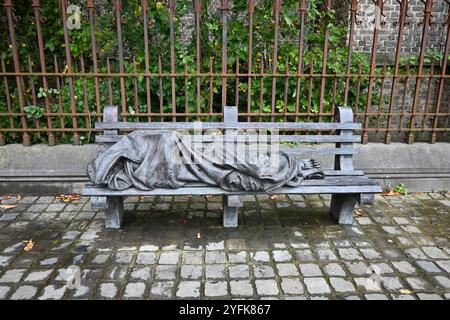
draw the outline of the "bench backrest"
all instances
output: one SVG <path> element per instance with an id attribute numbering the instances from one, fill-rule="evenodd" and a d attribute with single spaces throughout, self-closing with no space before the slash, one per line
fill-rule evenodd
<path id="1" fill-rule="evenodd" d="M 353 113 L 350 108 L 342 107 L 336 108 L 335 122 L 331 123 L 273 122 L 239 122 L 237 106 L 225 106 L 224 111 L 224 117 L 223 122 L 201 122 L 202 130 L 230 130 L 235 131 L 251 129 L 269 129 L 283 131 L 317 132 L 322 133 L 326 130 L 326 134 L 307 135 L 303 134 L 279 135 L 279 142 L 309 143 L 305 145 L 281 148 L 291 153 L 300 154 L 316 154 L 335 155 L 334 170 L 353 171 L 352 155 L 358 153 L 358 149 L 353 147 L 353 143 L 360 142 L 361 137 L 353 134 L 355 130 L 361 129 L 361 123 L 353 123 Z M 199 128 L 198 123 L 192 122 L 120 122 L 118 106 L 107 106 L 104 110 L 104 121 L 96 124 L 96 129 L 103 130 L 103 135 L 96 135 L 96 142 L 103 144 L 98 152 L 102 152 L 122 137 L 120 131 L 149 130 L 194 130 Z M 208 142 L 208 137 L 212 141 L 218 137 L 206 136 L 201 137 L 203 142 Z M 322 143 L 335 143 L 333 147 L 316 145 Z"/>

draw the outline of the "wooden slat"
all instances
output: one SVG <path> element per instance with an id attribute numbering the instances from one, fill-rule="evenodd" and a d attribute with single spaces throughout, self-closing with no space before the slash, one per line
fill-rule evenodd
<path id="1" fill-rule="evenodd" d="M 352 136 L 328 135 L 278 135 L 275 141 L 286 142 L 321 143 L 361 142 L 361 137 L 356 135 Z M 252 135 L 239 135 L 230 137 L 222 135 L 194 135 L 186 138 L 195 142 L 203 142 L 234 141 L 242 142 L 247 141 L 255 142 L 262 136 Z M 96 142 L 101 143 L 114 143 L 120 140 L 124 135 L 100 135 L 96 137 Z M 270 140 L 270 136 L 266 138 Z"/>
<path id="2" fill-rule="evenodd" d="M 345 147 L 347 148 L 336 148 L 314 147 L 304 147 L 303 146 L 299 147 L 292 148 L 286 147 L 280 147 L 280 150 L 290 154 L 324 154 L 328 155 L 345 154 L 351 154 L 351 155 L 359 153 L 359 148 Z"/>
<path id="3" fill-rule="evenodd" d="M 297 187 L 285 187 L 279 188 L 273 191 L 265 192 L 237 191 L 229 191 L 216 187 L 187 187 L 175 189 L 165 189 L 159 188 L 148 191 L 143 191 L 135 189 L 129 189 L 121 191 L 117 191 L 111 190 L 105 187 L 97 187 L 87 186 L 83 189 L 82 196 L 132 196 L 171 195 L 222 195 L 226 194 L 230 195 L 267 194 L 318 194 L 359 193 L 377 193 L 382 192 L 381 187 L 377 185 L 337 186 L 339 185 L 327 186 L 309 186 L 301 185 Z"/>
<path id="4" fill-rule="evenodd" d="M 124 122 L 108 123 L 96 122 L 96 129 L 105 130 L 117 129 L 120 130 L 166 130 L 183 129 L 187 130 L 200 129 L 206 130 L 207 129 L 261 129 L 300 130 L 307 131 L 312 130 L 317 131 L 340 130 L 356 130 L 362 127 L 360 123 L 305 123 L 279 122 L 243 122 L 231 124 L 226 124 L 223 122 L 158 122 L 145 123 L 147 122 Z"/>

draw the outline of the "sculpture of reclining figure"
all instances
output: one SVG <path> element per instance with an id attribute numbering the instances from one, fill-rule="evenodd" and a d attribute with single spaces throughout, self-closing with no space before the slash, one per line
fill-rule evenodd
<path id="1" fill-rule="evenodd" d="M 215 143 L 193 144 L 189 142 L 189 137 L 176 131 L 134 131 L 124 137 L 88 164 L 87 173 L 91 181 L 97 185 L 105 185 L 114 190 L 123 190 L 131 187 L 141 190 L 149 190 L 155 188 L 177 188 L 182 187 L 189 183 L 202 183 L 212 186 L 217 186 L 227 190 L 269 191 L 284 186 L 297 186 L 305 179 L 320 179 L 324 177 L 318 162 L 312 159 L 300 160 L 293 155 L 282 151 L 272 152 L 261 152 L 245 157 L 241 149 L 231 148 L 226 148 L 226 143 Z M 234 161 L 223 161 L 224 157 Z"/>

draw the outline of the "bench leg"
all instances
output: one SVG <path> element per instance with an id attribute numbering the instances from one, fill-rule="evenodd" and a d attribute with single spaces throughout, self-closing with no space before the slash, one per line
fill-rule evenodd
<path id="1" fill-rule="evenodd" d="M 231 196 L 224 195 L 222 199 L 223 201 L 223 226 L 226 228 L 237 227 L 238 225 L 238 208 L 242 206 L 242 196 L 231 195 Z"/>
<path id="2" fill-rule="evenodd" d="M 355 196 L 351 194 L 333 194 L 332 196 L 330 208 L 330 214 L 337 220 L 339 224 L 343 224 L 350 225 L 353 223 L 353 211 L 357 202 Z"/>
<path id="3" fill-rule="evenodd" d="M 122 196 L 112 196 L 107 198 L 107 207 L 105 213 L 105 227 L 113 229 L 119 229 L 122 223 L 124 211 L 124 200 Z"/>

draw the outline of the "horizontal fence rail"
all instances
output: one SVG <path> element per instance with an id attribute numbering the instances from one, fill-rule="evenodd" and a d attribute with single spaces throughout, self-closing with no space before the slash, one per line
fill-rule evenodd
<path id="1" fill-rule="evenodd" d="M 264 128 L 264 121 L 284 122 L 279 127 L 300 136 L 299 142 L 314 143 L 304 123 L 316 122 L 321 129 L 317 134 L 325 135 L 335 127 L 328 125 L 334 120 L 335 107 L 344 105 L 353 108 L 361 143 L 380 142 L 450 141 L 450 73 L 447 74 L 450 42 L 450 2 L 446 0 L 178 0 L 152 1 L 144 0 L 66 1 L 20 1 L 4 0 L 0 19 L 0 145 L 21 142 L 25 145 L 36 143 L 78 143 L 95 142 L 94 133 L 104 127 L 94 125 L 102 120 L 102 109 L 108 105 L 119 105 L 123 121 L 135 123 L 132 128 L 146 129 L 146 123 L 188 121 L 221 122 L 223 105 L 238 105 L 240 121 L 255 122 L 254 126 Z M 172 126 L 155 123 L 155 128 Z"/>

